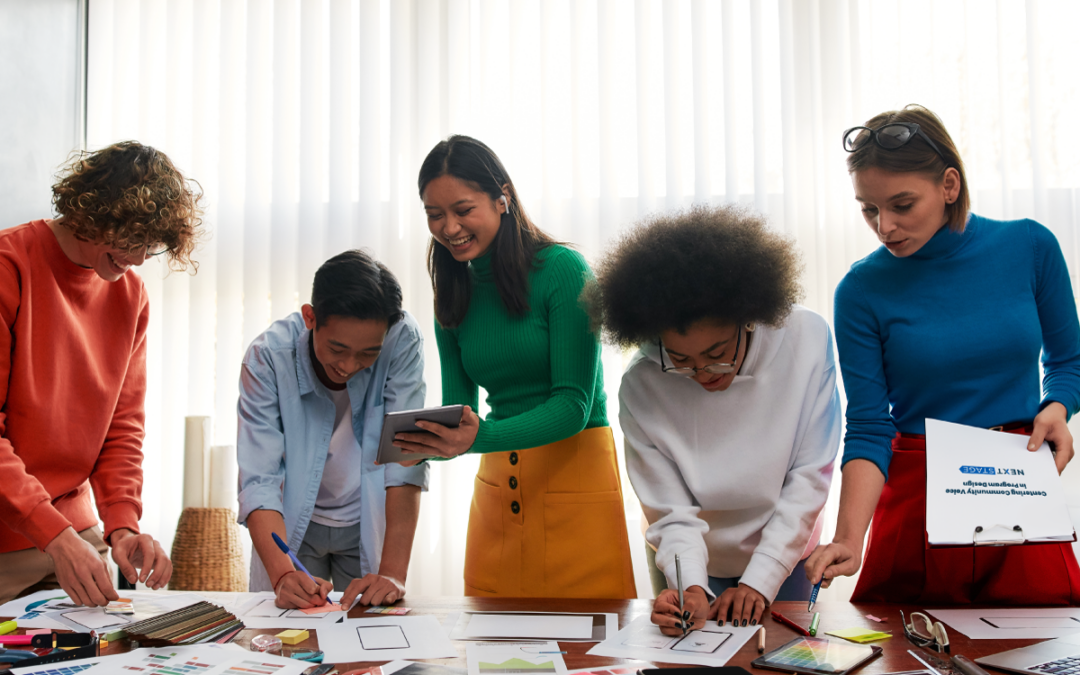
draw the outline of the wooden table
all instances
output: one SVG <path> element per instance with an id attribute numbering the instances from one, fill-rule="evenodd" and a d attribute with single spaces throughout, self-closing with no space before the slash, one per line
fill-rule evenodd
<path id="1" fill-rule="evenodd" d="M 886 604 L 819 602 L 815 608 L 821 613 L 818 636 L 831 629 L 862 627 L 893 633 L 893 638 L 873 643 L 884 650 L 882 656 L 865 665 L 859 672 L 868 675 L 924 668 L 907 651 L 915 648 L 903 635 L 900 612 L 921 611 L 922 606 Z M 651 613 L 652 600 L 614 601 L 610 600 L 525 599 L 429 597 L 408 596 L 400 605 L 413 608 L 409 616 L 432 615 L 443 621 L 448 614 L 465 610 L 478 611 L 545 611 L 618 613 L 620 629 L 636 618 Z M 973 659 L 1037 642 L 1037 640 L 970 640 L 959 632 L 949 629 L 952 654 L 963 654 Z M 601 668 L 622 664 L 643 666 L 642 662 L 586 655 L 594 643 L 563 642 L 560 647 L 568 652 L 564 656 L 568 669 Z M 767 631 L 766 650 L 774 649 L 798 636 L 793 630 L 772 620 L 767 612 L 763 624 Z M 777 602 L 771 608 L 803 626 L 808 626 L 811 618 L 805 602 Z M 752 638 L 728 663 L 751 670 L 750 662 L 757 657 L 756 640 Z M 458 658 L 425 661 L 466 668 L 465 641 L 455 641 Z M 280 629 L 244 630 L 234 642 L 247 648 L 253 636 L 260 634 L 276 634 Z M 110 644 L 103 654 L 118 653 L 129 650 L 128 640 Z M 380 615 L 363 614 L 365 607 L 356 606 L 350 613 L 350 618 L 379 619 Z M 338 664 L 341 674 L 352 668 L 374 665 L 382 662 Z M 297 646 L 318 648 L 318 634 L 312 630 L 312 638 Z M 884 623 L 877 623 L 865 618 L 866 613 L 888 620 Z M 686 667 L 676 664 L 657 664 L 657 666 Z"/>

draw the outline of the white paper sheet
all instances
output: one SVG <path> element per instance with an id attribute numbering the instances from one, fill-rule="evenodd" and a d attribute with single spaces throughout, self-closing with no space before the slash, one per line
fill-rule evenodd
<path id="1" fill-rule="evenodd" d="M 245 624 L 247 628 L 317 629 L 336 622 L 347 616 L 347 611 L 338 611 L 319 614 L 305 614 L 299 610 L 281 609 L 274 605 L 274 592 L 263 592 L 246 599 L 234 612 Z M 332 592 L 327 596 L 331 601 L 340 602 L 343 592 Z"/>
<path id="2" fill-rule="evenodd" d="M 567 670 L 557 642 L 553 641 L 541 642 L 515 642 L 471 643 L 466 646 L 466 655 L 469 675 L 515 675 L 524 673 L 530 675 L 565 675 Z"/>
<path id="3" fill-rule="evenodd" d="M 642 616 L 617 633 L 614 637 L 600 643 L 587 652 L 591 655 L 640 659 L 645 661 L 714 666 L 723 666 L 759 630 L 759 626 L 737 627 L 728 624 L 720 628 L 715 621 L 708 621 L 703 629 L 691 632 L 684 636 L 669 637 L 662 634 L 657 626 L 651 623 L 649 616 Z"/>
<path id="4" fill-rule="evenodd" d="M 118 675 L 126 673 L 148 675 L 183 672 L 189 675 L 250 675 L 254 672 L 270 675 L 301 675 L 312 663 L 258 652 L 252 652 L 235 645 L 210 645 L 176 646 L 138 649 L 127 653 L 100 658 L 97 665 L 84 671 L 78 675 Z"/>
<path id="5" fill-rule="evenodd" d="M 39 591 L 11 601 L 0 606 L 0 617 L 12 617 L 16 618 L 20 627 L 27 628 L 43 628 L 53 630 L 71 630 L 69 625 L 49 617 L 54 607 L 58 604 L 71 602 L 67 594 L 58 589 Z"/>
<path id="6" fill-rule="evenodd" d="M 449 613 L 443 625 L 451 640 L 473 640 L 479 637 L 489 640 L 553 639 L 562 641 L 583 642 L 599 642 L 618 633 L 618 615 L 614 613 L 521 612 L 482 612 L 467 611 Z M 469 636 L 469 630 L 473 619 L 479 616 L 489 617 L 496 625 L 508 617 L 524 617 L 525 626 L 532 628 L 531 634 L 527 635 L 511 631 L 505 631 L 512 634 L 502 638 L 494 635 L 484 636 Z M 573 638 L 550 634 L 544 634 L 536 629 L 540 624 L 532 621 L 537 617 L 553 617 L 557 620 L 551 625 L 557 628 L 563 626 L 561 620 L 565 617 L 573 617 L 578 620 L 586 617 L 590 622 L 589 633 L 580 633 L 585 637 Z"/>
<path id="7" fill-rule="evenodd" d="M 1080 608 L 1066 607 L 1050 608 L 951 609 L 930 609 L 926 611 L 952 629 L 959 631 L 971 639 L 1052 639 L 1080 633 Z"/>
<path id="8" fill-rule="evenodd" d="M 1018 543 L 1037 541 L 1072 541 L 1075 534 L 1065 501 L 1064 492 L 1048 445 L 1044 443 L 1038 451 L 1031 452 L 1026 449 L 1028 436 L 1002 433 L 935 420 L 926 419 L 927 510 L 927 532 L 930 543 L 938 545 L 968 545 L 981 542 L 998 541 Z"/>
<path id="9" fill-rule="evenodd" d="M 413 616 L 398 616 L 378 615 L 371 618 L 351 619 L 318 627 L 319 644 L 325 655 L 324 661 L 330 663 L 365 661 L 385 661 L 399 659 L 427 659 L 450 658 L 458 656 L 453 644 L 441 629 L 437 619 L 431 615 Z"/>
<path id="10" fill-rule="evenodd" d="M 497 638 L 565 640 L 586 640 L 592 638 L 592 617 L 582 615 L 530 614 L 507 614 L 503 615 L 483 614 L 472 614 L 465 632 L 467 638 L 474 639 Z"/>

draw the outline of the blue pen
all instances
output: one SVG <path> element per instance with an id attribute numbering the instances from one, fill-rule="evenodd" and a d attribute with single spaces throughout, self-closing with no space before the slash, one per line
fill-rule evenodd
<path id="1" fill-rule="evenodd" d="M 289 556 L 295 566 L 306 575 L 318 586 L 318 583 L 287 545 L 275 532 L 272 536 L 276 544 L 282 552 Z M 326 599 L 323 604 L 327 604 L 330 600 Z"/>
<path id="2" fill-rule="evenodd" d="M 824 578 L 822 576 L 822 579 L 814 585 L 810 596 L 808 608 L 808 612 L 813 612 L 817 597 L 823 582 Z"/>

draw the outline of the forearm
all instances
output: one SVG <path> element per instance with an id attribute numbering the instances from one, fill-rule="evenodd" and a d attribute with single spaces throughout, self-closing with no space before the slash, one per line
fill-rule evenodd
<path id="1" fill-rule="evenodd" d="M 282 514 L 272 510 L 260 509 L 251 512 L 246 521 L 254 548 L 262 561 L 270 581 L 274 584 L 283 576 L 294 569 L 291 559 L 279 549 L 273 540 L 272 534 L 276 533 L 283 541 L 287 541 L 287 535 Z"/>
<path id="2" fill-rule="evenodd" d="M 565 396 L 552 396 L 546 402 L 523 414 L 497 421 L 481 421 L 478 435 L 470 451 L 476 453 L 483 453 L 519 450 L 542 446 L 569 438 L 583 430 L 588 421 L 587 401 L 582 401 Z"/>
<path id="3" fill-rule="evenodd" d="M 860 550 L 885 482 L 884 476 L 875 464 L 868 460 L 854 459 L 844 465 L 842 472 L 842 482 L 838 521 L 834 541 L 848 544 L 855 552 Z"/>
<path id="4" fill-rule="evenodd" d="M 419 514 L 421 489 L 413 484 L 386 488 L 385 512 L 386 516 L 386 532 L 379 571 L 380 575 L 392 577 L 403 583 L 406 578 Z"/>

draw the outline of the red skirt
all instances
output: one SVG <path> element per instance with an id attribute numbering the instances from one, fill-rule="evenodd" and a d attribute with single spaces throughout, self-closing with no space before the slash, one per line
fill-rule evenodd
<path id="1" fill-rule="evenodd" d="M 1080 572 L 1071 544 L 944 548 L 929 548 L 926 536 L 926 468 L 924 435 L 898 435 L 893 441 L 889 475 L 874 513 L 861 574 L 852 597 L 852 602 L 880 602 L 958 604 L 978 603 L 1020 605 L 1075 605 L 1080 603 Z M 1030 426 L 1011 432 L 1031 434 Z"/>

